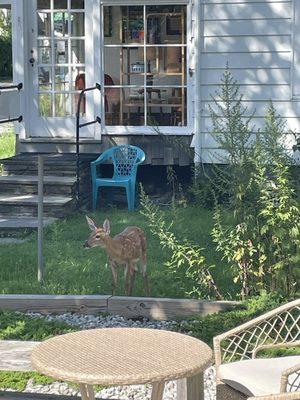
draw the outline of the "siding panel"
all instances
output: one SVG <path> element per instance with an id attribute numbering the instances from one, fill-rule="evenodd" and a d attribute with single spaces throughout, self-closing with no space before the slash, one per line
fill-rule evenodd
<path id="1" fill-rule="evenodd" d="M 261 35 L 267 36 L 272 35 L 283 35 L 288 33 L 291 29 L 291 19 L 283 19 L 277 18 L 279 19 L 244 20 L 206 21 L 204 23 L 204 36 L 237 36 L 250 35 L 254 36 Z"/>
<path id="2" fill-rule="evenodd" d="M 211 95 L 218 89 L 218 85 L 227 64 L 232 71 L 234 77 L 240 85 L 241 92 L 244 96 L 243 103 L 248 109 L 248 116 L 255 110 L 256 116 L 253 123 L 257 129 L 264 127 L 264 116 L 270 100 L 272 100 L 277 110 L 287 121 L 287 128 L 300 133 L 300 101 L 291 101 L 291 69 L 293 56 L 292 39 L 292 28 L 293 12 L 292 1 L 288 0 L 204 0 L 202 9 L 203 13 L 200 17 L 203 35 L 200 56 L 201 74 L 202 128 L 202 145 L 204 149 L 201 153 L 203 162 L 222 162 L 225 155 L 223 149 L 217 149 L 217 144 L 211 135 L 212 123 L 209 112 L 209 107 L 212 103 Z M 294 143 L 294 136 L 289 134 L 283 139 L 287 148 L 291 149 Z"/>
<path id="3" fill-rule="evenodd" d="M 291 12 L 291 4 L 287 4 L 286 2 L 282 1 L 283 2 L 269 3 L 265 2 L 257 3 L 238 3 L 208 4 L 204 5 L 204 20 L 219 20 L 244 19 L 249 20 L 253 19 L 290 18 Z"/>

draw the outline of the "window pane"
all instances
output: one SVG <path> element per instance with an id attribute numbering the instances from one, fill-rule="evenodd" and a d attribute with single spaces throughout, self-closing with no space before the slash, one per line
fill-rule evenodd
<path id="1" fill-rule="evenodd" d="M 49 39 L 44 39 L 46 40 L 38 40 L 38 63 L 44 64 L 48 64 L 51 63 L 51 43 Z"/>
<path id="2" fill-rule="evenodd" d="M 184 44 L 186 41 L 186 6 L 161 5 L 163 6 L 146 6 L 147 26 L 147 44 L 162 44 L 171 43 Z"/>
<path id="3" fill-rule="evenodd" d="M 84 13 L 71 13 L 71 36 L 84 36 L 85 34 L 85 22 Z"/>
<path id="4" fill-rule="evenodd" d="M 45 13 L 39 12 L 38 15 L 38 36 L 51 36 L 51 14 L 49 13 Z"/>
<path id="5" fill-rule="evenodd" d="M 55 101 L 56 117 L 62 117 L 69 116 L 71 115 L 70 102 L 71 99 L 70 94 L 55 94 Z"/>
<path id="6" fill-rule="evenodd" d="M 54 9 L 67 9 L 67 2 L 68 4 L 67 0 L 54 0 Z"/>
<path id="7" fill-rule="evenodd" d="M 50 0 L 37 0 L 37 9 L 50 9 Z"/>
<path id="8" fill-rule="evenodd" d="M 147 91 L 147 125 L 170 126 L 186 126 L 186 89 L 180 88 L 156 88 L 150 89 L 150 87 Z"/>
<path id="9" fill-rule="evenodd" d="M 68 13 L 59 12 L 55 12 L 53 17 L 54 23 L 54 36 L 59 37 L 63 37 L 68 36 Z"/>
<path id="10" fill-rule="evenodd" d="M 56 67 L 55 70 L 55 90 L 60 91 L 65 91 L 69 90 L 69 81 L 70 83 L 69 76 L 69 71 L 68 67 Z"/>
<path id="11" fill-rule="evenodd" d="M 84 0 L 71 0 L 71 9 L 82 9 L 86 8 L 84 6 Z"/>
<path id="12" fill-rule="evenodd" d="M 127 85 L 143 85 L 144 81 L 145 66 L 144 65 L 144 48 L 135 48 L 129 47 L 125 48 L 120 47 L 116 48 L 108 47 L 104 47 L 104 71 L 106 75 L 110 76 L 112 81 L 110 85 L 122 84 Z"/>
<path id="13" fill-rule="evenodd" d="M 121 88 L 123 89 L 115 88 L 105 88 L 105 123 L 110 126 L 114 125 L 133 126 L 139 126 L 144 125 L 144 88 L 135 89 L 137 88 Z"/>
<path id="14" fill-rule="evenodd" d="M 84 40 L 71 40 L 71 62 L 74 64 L 78 64 L 85 63 L 85 44 Z"/>
<path id="15" fill-rule="evenodd" d="M 12 68 L 13 70 L 12 51 L 12 36 L 11 13 L 11 5 L 0 5 L 0 81 L 11 82 L 13 77 L 13 73 Z M 2 35 L 4 36 L 2 41 Z"/>
<path id="16" fill-rule="evenodd" d="M 55 62 L 58 64 L 64 64 L 68 63 L 68 42 L 65 40 L 58 40 L 54 42 L 55 50 Z"/>
<path id="17" fill-rule="evenodd" d="M 76 115 L 77 111 L 78 104 L 79 98 L 80 93 L 76 93 L 71 95 L 72 109 L 72 115 Z M 86 99 L 84 95 L 81 105 L 80 112 L 81 116 L 84 116 L 86 113 Z"/>
<path id="18" fill-rule="evenodd" d="M 153 83 L 147 83 L 148 85 L 150 84 L 158 86 L 165 85 L 169 86 L 176 85 L 186 85 L 186 51 L 185 47 L 148 47 L 147 50 L 147 60 L 148 80 Z"/>
<path id="19" fill-rule="evenodd" d="M 40 67 L 38 69 L 39 90 L 42 91 L 47 91 L 51 90 L 52 86 L 51 72 L 51 68 L 47 67 Z"/>
<path id="20" fill-rule="evenodd" d="M 52 104 L 52 99 L 51 94 L 39 94 L 39 108 L 40 116 L 45 117 L 52 117 L 53 113 Z"/>
<path id="21" fill-rule="evenodd" d="M 104 30 L 105 44 L 131 44 L 136 43 L 141 45 L 144 41 L 144 29 L 143 6 L 112 6 L 112 7 L 103 7 L 104 19 Z"/>

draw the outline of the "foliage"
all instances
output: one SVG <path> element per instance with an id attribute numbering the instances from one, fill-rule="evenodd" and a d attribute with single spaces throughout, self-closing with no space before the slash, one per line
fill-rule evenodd
<path id="1" fill-rule="evenodd" d="M 3 10 L 0 9 L 0 78 L 11 79 L 12 77 L 12 40 L 11 25 L 10 12 L 6 15 Z"/>
<path id="2" fill-rule="evenodd" d="M 0 132 L 0 159 L 6 158 L 14 155 L 15 153 L 15 136 L 14 132 L 10 129 L 1 134 Z"/>
<path id="3" fill-rule="evenodd" d="M 201 317 L 193 318 L 188 320 L 181 329 L 184 333 L 188 332 L 192 332 L 192 335 L 202 340 L 211 346 L 214 337 L 236 327 L 261 315 L 279 306 L 284 303 L 283 298 L 278 295 L 273 293 L 271 294 L 262 293 L 261 295 L 252 298 L 243 303 L 243 306 L 231 311 L 225 311 Z"/>
<path id="4" fill-rule="evenodd" d="M 152 234 L 158 238 L 161 246 L 170 250 L 171 252 L 171 257 L 165 264 L 171 271 L 175 272 L 179 269 L 184 269 L 186 277 L 192 281 L 193 287 L 189 295 L 195 295 L 200 298 L 208 297 L 212 294 L 220 300 L 222 297 L 213 277 L 211 272 L 212 266 L 208 266 L 203 255 L 203 249 L 198 245 L 189 243 L 185 240 L 179 239 L 172 230 L 172 223 L 168 225 L 166 222 L 165 216 L 162 210 L 155 206 L 146 195 L 142 187 L 141 189 L 141 203 L 142 209 L 141 213 L 147 218 Z"/>
<path id="5" fill-rule="evenodd" d="M 281 289 L 287 296 L 296 292 L 296 270 L 299 263 L 300 207 L 296 200 L 289 171 L 288 159 L 281 142 L 285 133 L 285 123 L 276 112 L 271 102 L 267 112 L 263 132 L 258 132 L 254 141 L 251 137 L 253 129 L 250 125 L 253 114 L 246 118 L 247 109 L 242 106 L 242 100 L 237 83 L 232 76 L 231 72 L 227 69 L 222 80 L 219 91 L 213 99 L 215 108 L 211 108 L 211 114 L 213 122 L 213 134 L 218 144 L 226 151 L 228 164 L 220 173 L 229 197 L 229 207 L 233 212 L 233 220 L 228 224 L 224 223 L 223 212 L 217 195 L 214 217 L 215 224 L 212 234 L 217 249 L 232 268 L 234 282 L 240 284 L 241 296 L 244 299 L 262 289 L 270 290 Z"/>

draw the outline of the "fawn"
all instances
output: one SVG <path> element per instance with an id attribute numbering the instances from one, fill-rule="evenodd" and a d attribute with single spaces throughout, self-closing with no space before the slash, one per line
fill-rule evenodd
<path id="1" fill-rule="evenodd" d="M 86 216 L 87 222 L 92 232 L 84 244 L 85 249 L 99 246 L 105 249 L 108 255 L 108 259 L 112 274 L 112 294 L 114 295 L 118 279 L 118 267 L 121 266 L 125 267 L 125 289 L 126 295 L 130 296 L 133 290 L 135 279 L 135 275 L 138 270 L 137 264 L 139 260 L 141 267 L 141 271 L 143 278 L 146 293 L 149 295 L 148 279 L 147 274 L 146 239 L 145 235 L 142 229 L 134 226 L 128 227 L 123 231 L 112 238 L 110 235 L 110 223 L 108 219 L 104 220 L 103 227 L 98 227 L 92 219 Z"/>

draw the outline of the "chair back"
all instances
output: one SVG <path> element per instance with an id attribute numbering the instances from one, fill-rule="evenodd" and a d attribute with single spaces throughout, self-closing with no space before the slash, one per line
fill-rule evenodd
<path id="1" fill-rule="evenodd" d="M 137 166 L 145 160 L 145 153 L 139 148 L 135 146 L 127 145 L 121 145 L 111 149 L 112 153 L 112 159 L 114 166 L 114 177 L 135 177 L 137 170 Z"/>

